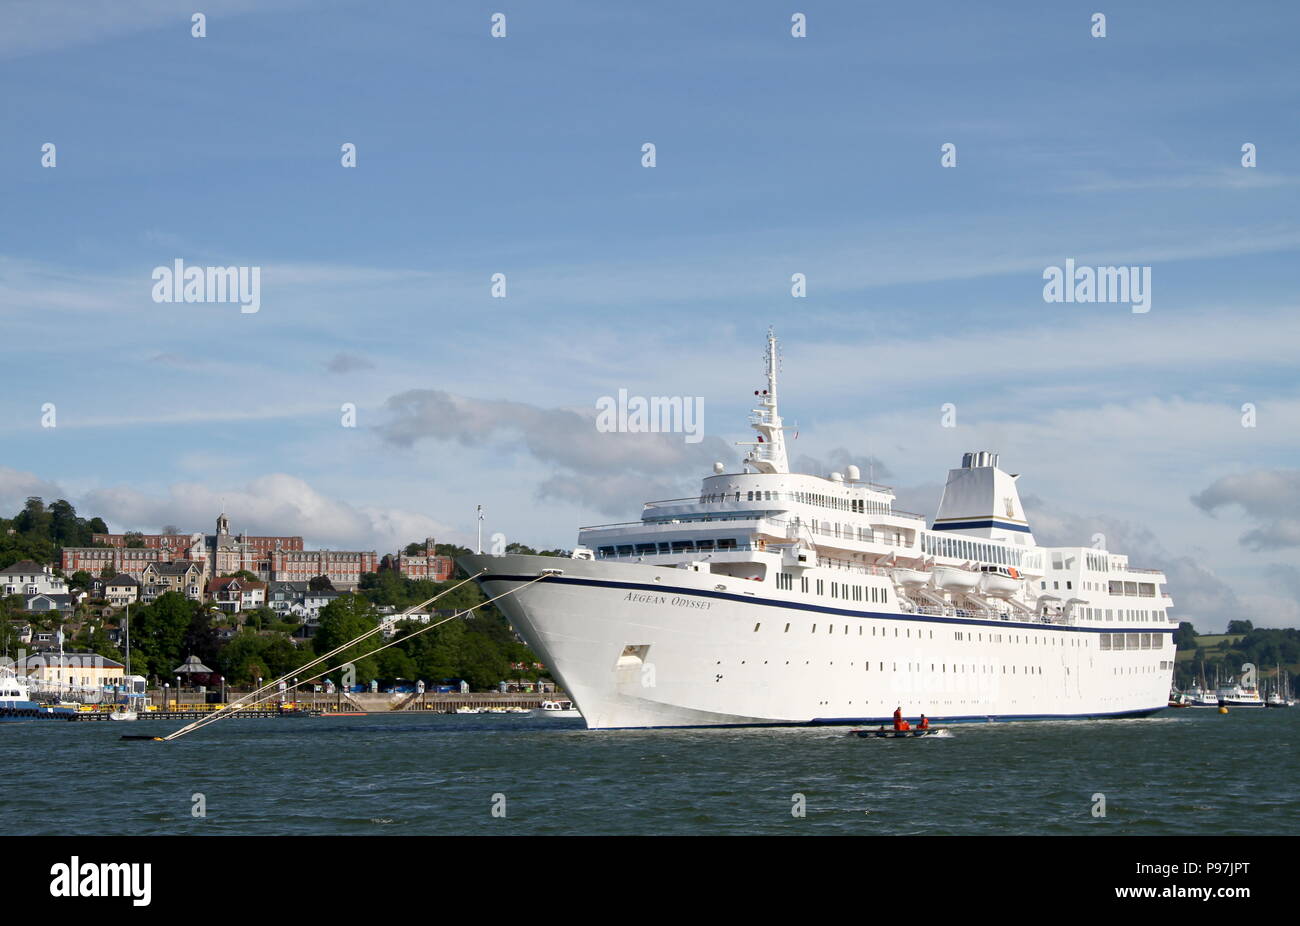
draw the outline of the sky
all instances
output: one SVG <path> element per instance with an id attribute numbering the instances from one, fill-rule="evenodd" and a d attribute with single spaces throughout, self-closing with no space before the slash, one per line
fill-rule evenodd
<path id="1" fill-rule="evenodd" d="M 1300 74 L 1293 49 L 1300 8 L 1275 3 L 927 4 L 455 3 L 215 0 L 201 4 L 206 35 L 194 37 L 193 6 L 166 0 L 11 0 L 0 9 L 0 299 L 5 387 L 0 393 L 0 510 L 15 512 L 27 496 L 62 497 L 116 529 L 210 531 L 223 507 L 236 531 L 303 535 L 312 546 L 389 551 L 422 538 L 471 543 L 481 503 L 487 532 L 535 546 L 573 546 L 578 526 L 638 519 L 643 501 L 692 495 L 715 460 L 737 467 L 769 324 L 782 340 L 781 411 L 798 432 L 790 457 L 806 472 L 859 463 L 898 492 L 898 507 L 933 516 L 947 472 L 966 450 L 995 449 L 1018 483 L 1040 543 L 1107 546 L 1169 576 L 1176 614 L 1206 633 L 1241 618 L 1262 626 L 1300 625 L 1300 296 Z M 630 395 L 701 397 L 703 436 L 598 432 L 596 403 L 624 388 Z M 1150 311 L 1115 302 L 1046 302 L 1043 273 L 1074 264 L 1150 268 Z M 260 306 L 154 301 L 154 269 L 184 265 L 259 268 Z M 806 37 L 791 35 L 793 13 L 806 16 Z M 493 13 L 505 14 L 505 37 L 492 36 Z"/>

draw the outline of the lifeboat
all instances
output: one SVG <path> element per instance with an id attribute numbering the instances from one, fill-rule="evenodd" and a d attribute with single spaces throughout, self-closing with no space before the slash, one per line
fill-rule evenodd
<path id="1" fill-rule="evenodd" d="M 934 582 L 937 588 L 949 590 L 973 590 L 980 584 L 981 574 L 949 566 L 937 566 L 933 571 Z"/>
<path id="2" fill-rule="evenodd" d="M 992 597 L 1004 599 L 1009 598 L 1018 593 L 1022 587 L 1022 582 L 1018 576 L 1009 575 L 999 571 L 987 571 L 983 574 L 981 588 L 983 593 Z M 1008 569 L 1007 573 L 1013 571 Z"/>
<path id="3" fill-rule="evenodd" d="M 931 576 L 929 572 L 914 569 L 898 567 L 891 570 L 891 576 L 896 583 L 910 589 L 920 588 L 928 584 Z"/>

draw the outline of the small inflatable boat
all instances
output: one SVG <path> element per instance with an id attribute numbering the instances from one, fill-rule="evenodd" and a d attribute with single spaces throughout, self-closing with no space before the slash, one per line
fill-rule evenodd
<path id="1" fill-rule="evenodd" d="M 878 729 L 866 729 L 850 731 L 854 735 L 864 738 L 912 738 L 933 736 L 946 737 L 950 735 L 947 728 L 939 727 L 932 727 L 925 729 L 896 730 L 891 728 L 882 727 Z"/>

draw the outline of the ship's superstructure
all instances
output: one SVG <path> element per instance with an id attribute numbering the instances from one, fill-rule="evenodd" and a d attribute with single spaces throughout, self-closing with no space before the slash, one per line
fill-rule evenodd
<path id="1" fill-rule="evenodd" d="M 894 493 L 851 467 L 824 476 L 790 472 L 777 396 L 777 341 L 769 333 L 766 389 L 758 391 L 751 424 L 756 434 L 739 473 L 727 473 L 719 462 L 694 497 L 645 503 L 641 521 L 581 528 L 573 559 L 516 555 L 466 557 L 489 596 L 519 588 L 498 605 L 563 684 L 592 728 L 663 726 L 868 722 L 889 718 L 895 708 L 945 721 L 1141 715 L 1166 707 L 1174 660 L 1172 603 L 1161 572 L 1130 567 L 1126 556 L 1090 546 L 1045 548 L 1036 544 L 1020 500 L 1016 480 L 990 451 L 968 452 L 949 476 L 934 522 L 893 507 Z M 548 578 L 521 589 L 545 571 Z"/>

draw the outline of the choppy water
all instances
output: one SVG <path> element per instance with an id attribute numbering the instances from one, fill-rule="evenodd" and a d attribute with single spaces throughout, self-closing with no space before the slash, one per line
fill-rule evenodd
<path id="1" fill-rule="evenodd" d="M 169 733 L 178 723 L 0 723 L 0 758 L 6 779 L 0 793 L 0 831 L 13 834 L 943 834 L 1300 834 L 1300 778 L 1293 772 L 1300 742 L 1300 707 L 1287 710 L 1171 710 L 1148 719 L 957 725 L 949 739 L 880 741 L 847 736 L 845 728 L 817 728 L 588 732 L 576 721 L 533 716 L 405 715 L 225 721 L 170 743 L 120 741 L 120 735 Z M 1106 817 L 1091 815 L 1096 793 L 1105 794 Z M 796 793 L 806 799 L 806 817 L 791 815 Z M 194 794 L 204 795 L 206 817 L 193 817 Z"/>

